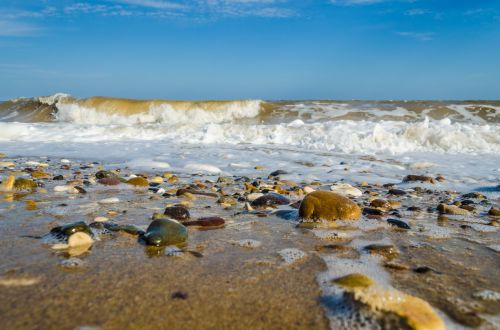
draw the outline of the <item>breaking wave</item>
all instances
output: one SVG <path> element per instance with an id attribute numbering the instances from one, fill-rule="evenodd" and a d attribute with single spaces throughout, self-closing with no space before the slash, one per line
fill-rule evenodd
<path id="1" fill-rule="evenodd" d="M 110 141 L 152 141 L 203 145 L 210 144 L 235 144 L 290 146 L 318 150 L 330 150 L 348 153 L 387 153 L 396 154 L 408 152 L 483 153 L 500 154 L 500 102 L 466 102 L 380 101 L 364 102 L 360 101 L 340 102 L 329 101 L 291 102 L 267 102 L 256 100 L 228 101 L 186 101 L 134 100 L 98 97 L 76 99 L 65 94 L 57 94 L 49 97 L 16 100 L 0 103 L 0 141 L 90 143 Z"/>

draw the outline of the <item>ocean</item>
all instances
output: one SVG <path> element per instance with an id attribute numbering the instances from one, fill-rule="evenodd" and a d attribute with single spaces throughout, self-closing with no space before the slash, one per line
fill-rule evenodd
<path id="1" fill-rule="evenodd" d="M 290 169 L 295 175 L 311 179 L 336 178 L 348 181 L 374 178 L 383 183 L 398 180 L 410 168 L 444 174 L 451 180 L 450 187 L 458 190 L 486 187 L 497 183 L 500 172 L 500 101 L 273 101 L 251 100 L 229 101 L 185 101 L 137 100 L 96 97 L 77 99 L 65 94 L 60 93 L 47 97 L 23 98 L 0 103 L 0 148 L 11 155 L 22 156 L 68 157 L 84 160 L 100 160 L 139 169 L 151 168 L 244 175 L 252 172 L 255 166 Z M 339 172 L 347 163 L 359 171 L 345 173 Z"/>

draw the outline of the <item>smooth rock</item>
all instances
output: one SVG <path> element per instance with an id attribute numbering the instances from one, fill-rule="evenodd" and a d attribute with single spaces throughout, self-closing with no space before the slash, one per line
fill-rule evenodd
<path id="1" fill-rule="evenodd" d="M 103 170 L 96 172 L 95 176 L 97 179 L 110 178 L 114 178 L 119 179 L 119 177 L 116 173 L 109 171 L 108 171 Z"/>
<path id="2" fill-rule="evenodd" d="M 1 163 L 0 161 L 0 167 L 14 167 L 16 166 L 15 163 L 6 161 L 2 161 Z"/>
<path id="3" fill-rule="evenodd" d="M 370 202 L 370 206 L 376 208 L 383 208 L 387 209 L 391 208 L 391 204 L 387 201 L 383 199 L 375 199 Z"/>
<path id="4" fill-rule="evenodd" d="M 500 216 L 500 210 L 493 207 L 488 211 L 489 216 L 490 215 L 495 216 Z"/>
<path id="5" fill-rule="evenodd" d="M 68 246 L 71 247 L 75 247 L 92 245 L 93 244 L 93 240 L 91 236 L 85 232 L 80 231 L 70 235 L 68 239 Z"/>
<path id="6" fill-rule="evenodd" d="M 329 220 L 356 220 L 360 218 L 361 214 L 361 210 L 358 205 L 349 199 L 341 195 L 332 192 L 322 191 L 316 191 L 307 195 L 300 204 L 299 213 L 299 218 L 316 220 L 320 219 Z"/>
<path id="7" fill-rule="evenodd" d="M 341 183 L 333 185 L 330 187 L 331 191 L 332 191 L 343 195 L 357 197 L 362 196 L 362 191 L 356 188 L 349 184 L 344 183 Z"/>
<path id="8" fill-rule="evenodd" d="M 289 173 L 288 172 L 283 170 L 277 170 L 272 172 L 271 172 L 269 176 L 273 177 L 281 175 L 285 175 Z"/>
<path id="9" fill-rule="evenodd" d="M 193 221 L 182 222 L 184 226 L 193 226 L 206 228 L 215 227 L 219 228 L 225 224 L 225 220 L 220 217 L 215 216 L 211 217 L 203 217 Z"/>
<path id="10" fill-rule="evenodd" d="M 126 181 L 127 184 L 132 185 L 136 187 L 145 187 L 149 186 L 149 183 L 147 179 L 138 176 L 130 179 Z"/>
<path id="11" fill-rule="evenodd" d="M 186 242 L 188 236 L 188 232 L 187 228 L 177 221 L 168 219 L 158 219 L 152 221 L 148 227 L 145 234 L 143 236 L 144 240 L 147 245 L 160 246 L 175 245 L 180 244 Z"/>
<path id="12" fill-rule="evenodd" d="M 190 214 L 188 210 L 185 206 L 181 205 L 174 205 L 176 206 L 167 207 L 164 211 L 164 215 L 165 215 L 176 220 L 178 220 L 182 221 L 190 219 Z"/>
<path id="13" fill-rule="evenodd" d="M 64 186 L 56 186 L 52 189 L 56 192 L 65 192 L 73 194 L 76 194 L 80 192 L 72 186 L 66 185 Z"/>
<path id="14" fill-rule="evenodd" d="M 163 178 L 160 176 L 156 176 L 152 178 L 149 181 L 150 183 L 161 184 L 164 182 Z"/>
<path id="15" fill-rule="evenodd" d="M 78 221 L 80 222 L 76 222 L 56 227 L 52 228 L 50 232 L 50 234 L 54 235 L 56 237 L 61 239 L 66 238 L 78 232 L 82 232 L 91 235 L 92 233 L 89 226 L 84 222 L 82 221 Z"/>
<path id="16" fill-rule="evenodd" d="M 470 212 L 466 210 L 453 205 L 447 205 L 442 203 L 437 207 L 438 211 L 442 214 L 459 215 L 465 216 L 470 214 Z"/>
<path id="17" fill-rule="evenodd" d="M 38 187 L 36 183 L 32 180 L 23 178 L 17 178 L 14 183 L 14 188 L 18 190 L 32 190 L 37 188 Z"/>
<path id="18" fill-rule="evenodd" d="M 254 200 L 251 204 L 251 206 L 255 208 L 259 208 L 274 207 L 278 205 L 286 205 L 290 203 L 290 200 L 284 196 L 274 193 L 268 193 Z"/>
<path id="19" fill-rule="evenodd" d="M 428 176 L 420 175 L 407 175 L 403 180 L 403 182 L 424 182 L 434 184 L 436 183 L 436 180 L 433 178 Z"/>
<path id="20" fill-rule="evenodd" d="M 406 192 L 404 190 L 398 189 L 390 189 L 388 192 L 388 193 L 393 195 L 400 196 L 406 195 Z"/>
<path id="21" fill-rule="evenodd" d="M 4 179 L 1 185 L 0 186 L 0 191 L 8 192 L 12 190 L 14 186 L 16 180 L 14 175 L 11 175 Z"/>
<path id="22" fill-rule="evenodd" d="M 387 313 L 392 317 L 398 317 L 400 325 L 403 329 L 426 330 L 446 330 L 445 323 L 427 302 L 421 299 L 396 290 L 383 288 L 376 285 L 372 285 L 366 288 L 358 287 L 347 289 L 348 291 L 345 295 L 345 297 L 368 306 L 373 310 Z"/>
<path id="23" fill-rule="evenodd" d="M 388 219 L 387 221 L 390 225 L 403 229 L 411 229 L 411 228 L 406 222 L 396 219 Z"/>
<path id="24" fill-rule="evenodd" d="M 114 177 L 106 177 L 104 178 L 99 179 L 96 181 L 100 184 L 112 186 L 119 185 L 121 182 L 118 178 Z"/>
<path id="25" fill-rule="evenodd" d="M 111 204 L 118 203 L 120 202 L 119 198 L 115 197 L 112 197 L 110 198 L 103 199 L 97 202 L 100 204 Z"/>
<path id="26" fill-rule="evenodd" d="M 333 280 L 334 283 L 343 287 L 352 288 L 366 288 L 374 284 L 375 282 L 369 277 L 363 274 L 357 273 L 353 273 Z"/>

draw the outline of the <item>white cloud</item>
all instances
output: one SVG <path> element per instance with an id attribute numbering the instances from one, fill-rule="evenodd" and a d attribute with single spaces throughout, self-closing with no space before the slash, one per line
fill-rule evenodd
<path id="1" fill-rule="evenodd" d="M 411 38 L 420 41 L 430 41 L 434 39 L 434 33 L 432 32 L 397 32 L 397 34 L 401 36 Z"/>

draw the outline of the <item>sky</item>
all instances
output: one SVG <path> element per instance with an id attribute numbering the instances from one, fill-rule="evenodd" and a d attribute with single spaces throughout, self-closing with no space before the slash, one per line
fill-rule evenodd
<path id="1" fill-rule="evenodd" d="M 167 0 L 36 0 L 0 0 L 0 99 L 46 95 L 63 92 L 79 97 L 86 97 L 98 95 L 130 98 L 195 99 L 420 99 L 500 99 L 500 0 Z"/>

